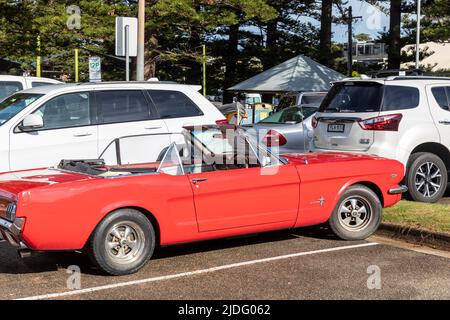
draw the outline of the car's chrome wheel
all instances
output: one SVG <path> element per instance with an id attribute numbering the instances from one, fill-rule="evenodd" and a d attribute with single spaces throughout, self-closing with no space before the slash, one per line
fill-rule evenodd
<path id="1" fill-rule="evenodd" d="M 107 249 L 108 256 L 115 262 L 121 264 L 130 264 L 141 258 L 144 251 L 145 243 L 145 235 L 141 227 L 137 224 L 130 221 L 116 223 L 107 233 L 105 241 L 105 246 Z"/>
<path id="2" fill-rule="evenodd" d="M 434 196 L 439 192 L 442 187 L 442 173 L 438 166 L 432 162 L 427 162 L 419 166 L 415 174 L 415 186 L 416 190 L 426 198 L 430 198 Z"/>
<path id="3" fill-rule="evenodd" d="M 338 212 L 338 220 L 341 225 L 345 230 L 354 232 L 355 231 L 360 231 L 366 228 L 370 224 L 372 217 L 372 208 L 368 200 L 363 197 L 355 195 L 347 198 L 342 202 Z"/>

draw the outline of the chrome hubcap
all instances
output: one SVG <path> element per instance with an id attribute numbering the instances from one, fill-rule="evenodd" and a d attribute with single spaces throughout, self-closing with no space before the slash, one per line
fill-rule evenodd
<path id="1" fill-rule="evenodd" d="M 347 230 L 352 231 L 359 231 L 364 229 L 370 223 L 372 215 L 372 208 L 369 203 L 365 198 L 357 196 L 353 196 L 344 200 L 341 204 L 339 211 L 339 221 L 342 226 Z"/>
<path id="2" fill-rule="evenodd" d="M 144 250 L 145 238 L 143 231 L 138 225 L 130 221 L 116 224 L 109 231 L 105 240 L 106 248 L 109 256 L 115 263 L 131 263 L 140 258 Z"/>
<path id="3" fill-rule="evenodd" d="M 442 175 L 440 170 L 434 163 L 430 162 L 426 162 L 419 167 L 416 172 L 415 177 L 415 184 L 416 190 L 424 196 L 429 198 L 434 196 L 441 188 L 441 181 Z"/>

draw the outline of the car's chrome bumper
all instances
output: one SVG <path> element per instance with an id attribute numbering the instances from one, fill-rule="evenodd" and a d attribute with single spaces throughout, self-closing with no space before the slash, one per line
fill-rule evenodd
<path id="1" fill-rule="evenodd" d="M 15 247 L 19 247 L 19 248 L 24 246 L 21 239 L 21 234 L 23 227 L 25 223 L 25 219 L 21 218 L 18 218 L 13 222 L 0 218 L 0 241 L 6 241 L 10 244 Z"/>
<path id="2" fill-rule="evenodd" d="M 387 192 L 391 195 L 401 194 L 406 192 L 408 191 L 408 187 L 404 185 L 401 185 L 401 186 L 394 188 L 391 189 Z"/>

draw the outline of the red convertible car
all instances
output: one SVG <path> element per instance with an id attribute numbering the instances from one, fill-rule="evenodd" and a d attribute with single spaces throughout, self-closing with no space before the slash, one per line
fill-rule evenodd
<path id="1" fill-rule="evenodd" d="M 151 257 L 155 247 L 281 229 L 286 229 L 328 223 L 332 231 L 339 237 L 346 240 L 358 240 L 367 238 L 377 230 L 382 217 L 382 208 L 396 204 L 407 187 L 399 185 L 404 176 L 404 167 L 400 162 L 372 156 L 340 153 L 314 153 L 277 156 L 256 144 L 242 131 L 229 126 L 204 126 L 200 128 L 187 128 L 183 133 L 166 135 L 166 140 L 159 138 L 158 148 L 150 141 L 156 141 L 152 135 L 120 138 L 111 143 L 99 160 L 63 160 L 57 167 L 0 174 L 0 240 L 6 240 L 24 256 L 36 251 L 85 250 L 100 270 L 113 275 L 122 275 L 137 272 Z"/>

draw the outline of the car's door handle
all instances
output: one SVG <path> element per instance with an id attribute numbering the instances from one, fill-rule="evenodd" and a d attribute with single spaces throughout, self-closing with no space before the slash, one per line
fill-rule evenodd
<path id="1" fill-rule="evenodd" d="M 74 137 L 84 137 L 91 136 L 94 134 L 90 133 L 84 132 L 86 133 L 80 133 L 74 134 Z"/>
<path id="2" fill-rule="evenodd" d="M 450 120 L 442 120 L 444 121 L 439 121 L 440 124 L 446 125 L 450 125 Z"/>
<path id="3" fill-rule="evenodd" d="M 207 178 L 197 178 L 192 180 L 193 184 L 197 184 L 201 182 L 204 182 L 208 180 Z"/>
<path id="4" fill-rule="evenodd" d="M 150 126 L 149 127 L 145 127 L 146 130 L 155 130 L 162 129 L 162 127 L 160 126 L 152 126 L 154 127 Z"/>

